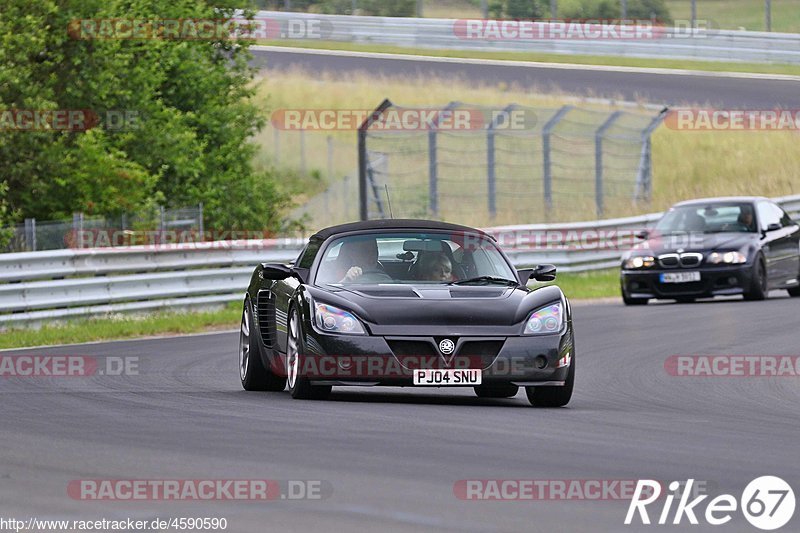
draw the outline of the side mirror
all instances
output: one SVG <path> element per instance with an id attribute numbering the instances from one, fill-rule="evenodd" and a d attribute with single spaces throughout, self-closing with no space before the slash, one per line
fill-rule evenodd
<path id="1" fill-rule="evenodd" d="M 648 239 L 648 238 L 650 234 L 649 230 L 641 230 L 634 232 L 634 237 L 638 238 L 639 239 L 644 240 Z"/>
<path id="2" fill-rule="evenodd" d="M 770 224 L 769 224 L 766 230 L 766 232 L 770 232 L 779 230 L 783 227 L 780 224 L 776 223 L 772 223 Z"/>
<path id="3" fill-rule="evenodd" d="M 557 269 L 555 265 L 549 264 L 541 264 L 536 267 L 532 276 L 535 280 L 544 282 L 547 281 L 552 281 L 556 279 Z"/>
<path id="4" fill-rule="evenodd" d="M 262 263 L 261 265 L 262 269 L 259 276 L 263 279 L 274 280 L 282 280 L 294 275 L 294 272 L 292 268 L 282 264 L 276 263 Z"/>
<path id="5" fill-rule="evenodd" d="M 549 264 L 543 264 L 529 269 L 521 269 L 517 271 L 521 284 L 525 286 L 530 279 L 543 282 L 548 281 L 552 281 L 556 279 L 556 266 Z"/>

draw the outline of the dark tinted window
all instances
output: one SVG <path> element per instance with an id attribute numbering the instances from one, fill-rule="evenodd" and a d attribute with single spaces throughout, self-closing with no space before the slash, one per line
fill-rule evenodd
<path id="1" fill-rule="evenodd" d="M 781 215 L 781 223 L 783 227 L 788 227 L 796 225 L 796 224 L 788 214 L 783 209 L 776 205 L 776 208 L 780 211 Z"/>
<path id="2" fill-rule="evenodd" d="M 316 256 L 319 251 L 321 245 L 321 241 L 317 240 L 311 240 L 305 249 L 302 254 L 298 259 L 296 263 L 296 268 L 310 268 L 313 263 Z"/>

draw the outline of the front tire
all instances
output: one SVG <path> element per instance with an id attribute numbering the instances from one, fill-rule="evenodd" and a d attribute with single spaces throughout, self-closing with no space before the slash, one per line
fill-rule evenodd
<path id="1" fill-rule="evenodd" d="M 573 355 L 567 377 L 563 386 L 531 386 L 525 387 L 527 397 L 532 406 L 537 407 L 562 407 L 568 404 L 571 399 L 574 386 L 575 370 L 575 357 Z"/>
<path id="2" fill-rule="evenodd" d="M 800 297 L 800 286 L 788 289 L 788 292 L 790 296 L 795 297 Z"/>
<path id="3" fill-rule="evenodd" d="M 764 263 L 763 257 L 759 256 L 754 265 L 750 288 L 743 295 L 745 300 L 753 301 L 766 300 L 768 293 L 766 269 Z"/>
<path id="4" fill-rule="evenodd" d="M 623 291 L 623 296 L 622 294 L 624 305 L 628 306 L 647 305 L 649 300 L 648 298 L 634 298 L 628 297 Z"/>
<path id="5" fill-rule="evenodd" d="M 519 390 L 519 386 L 512 384 L 503 384 L 499 385 L 482 385 L 473 387 L 476 395 L 480 398 L 510 398 L 516 396 Z"/>
<path id="6" fill-rule="evenodd" d="M 305 346 L 300 317 L 297 309 L 293 308 L 290 313 L 288 325 L 288 333 L 286 358 L 287 380 L 291 396 L 295 399 L 325 399 L 332 390 L 332 386 L 314 386 L 303 374 L 303 354 Z"/>
<path id="7" fill-rule="evenodd" d="M 283 391 L 286 385 L 286 379 L 273 373 L 264 366 L 259 354 L 258 341 L 253 325 L 253 318 L 252 307 L 248 297 L 244 304 L 240 329 L 239 348 L 239 370 L 242 387 L 248 391 Z"/>

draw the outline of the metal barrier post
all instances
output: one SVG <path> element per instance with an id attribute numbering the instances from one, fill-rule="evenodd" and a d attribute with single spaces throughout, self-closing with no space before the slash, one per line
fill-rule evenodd
<path id="1" fill-rule="evenodd" d="M 552 131 L 557 124 L 574 106 L 569 105 L 565 105 L 557 111 L 545 125 L 542 131 L 543 153 L 543 179 L 545 206 L 548 210 L 552 208 L 552 164 L 551 157 L 550 136 Z"/>
<path id="2" fill-rule="evenodd" d="M 367 132 L 369 128 L 380 116 L 386 109 L 393 105 L 389 99 L 385 99 L 364 121 L 359 127 L 357 134 L 358 142 L 358 162 L 359 184 L 359 214 L 361 220 L 368 220 L 368 215 L 367 162 L 367 150 L 366 146 Z"/>
<path id="3" fill-rule="evenodd" d="M 634 201 L 643 198 L 649 200 L 650 198 L 652 186 L 652 144 L 651 137 L 654 130 L 659 126 L 666 116 L 669 108 L 665 107 L 648 125 L 642 132 L 642 148 L 633 197 Z"/>
<path id="4" fill-rule="evenodd" d="M 496 181 L 495 148 L 495 129 L 500 119 L 506 120 L 510 120 L 509 113 L 516 107 L 516 104 L 510 104 L 504 108 L 502 114 L 495 116 L 492 120 L 487 128 L 487 178 L 488 200 L 488 210 L 491 218 L 496 217 Z"/>
<path id="5" fill-rule="evenodd" d="M 37 247 L 36 238 L 36 223 L 35 218 L 26 218 L 24 221 L 25 237 L 26 247 L 28 251 L 36 251 Z"/>
<path id="6" fill-rule="evenodd" d="M 595 136 L 595 186 L 596 208 L 598 218 L 602 217 L 604 209 L 603 186 L 603 166 L 602 143 L 603 135 L 623 113 L 622 111 L 616 111 L 610 115 L 602 125 L 597 130 Z"/>
<path id="7" fill-rule="evenodd" d="M 429 210 L 432 216 L 436 217 L 438 214 L 438 176 L 437 153 L 437 133 L 439 124 L 439 120 L 443 114 L 451 112 L 460 105 L 458 102 L 452 102 L 443 108 L 431 126 L 428 135 L 429 167 Z"/>

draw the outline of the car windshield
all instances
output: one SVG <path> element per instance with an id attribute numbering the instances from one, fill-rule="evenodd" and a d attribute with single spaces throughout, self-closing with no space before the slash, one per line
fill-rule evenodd
<path id="1" fill-rule="evenodd" d="M 362 234 L 335 239 L 325 248 L 316 273 L 317 285 L 384 284 L 445 284 L 457 282 L 464 284 L 507 284 L 507 280 L 516 281 L 516 275 L 493 241 L 483 235 L 475 233 L 393 232 Z"/>
<path id="2" fill-rule="evenodd" d="M 665 214 L 655 227 L 655 232 L 659 234 L 690 233 L 750 232 L 757 232 L 753 205 L 748 203 L 711 203 L 707 204 L 673 207 Z"/>

